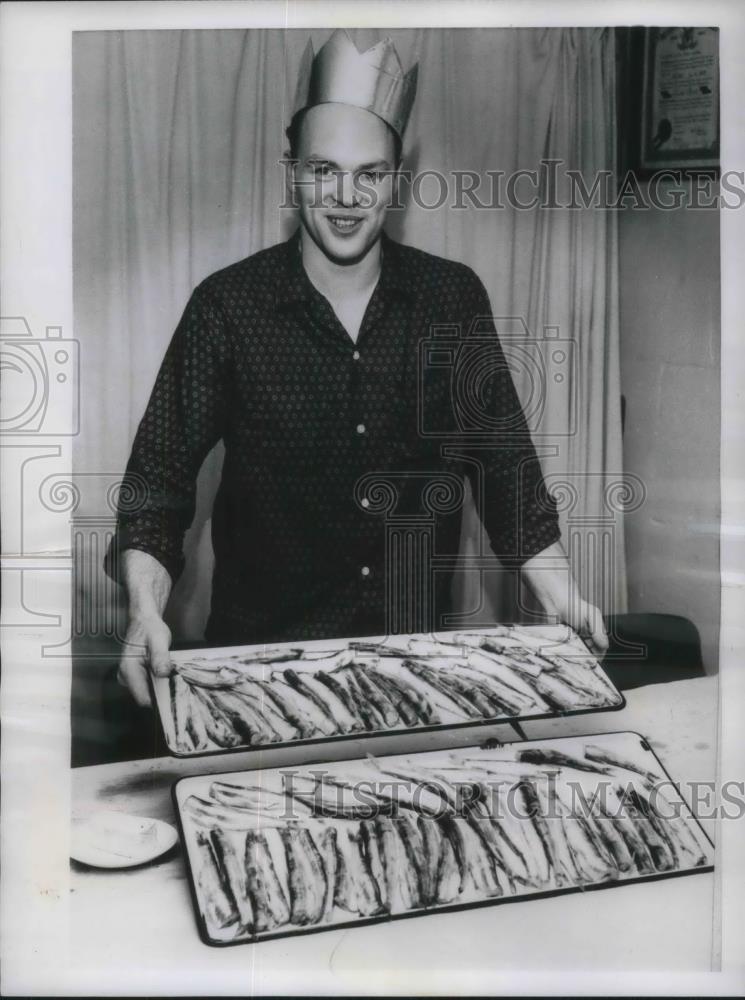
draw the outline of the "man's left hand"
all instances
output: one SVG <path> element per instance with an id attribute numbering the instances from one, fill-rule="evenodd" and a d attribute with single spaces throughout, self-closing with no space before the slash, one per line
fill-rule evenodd
<path id="1" fill-rule="evenodd" d="M 547 613 L 568 625 L 583 639 L 590 650 L 600 659 L 607 651 L 609 643 L 600 610 L 582 598 L 561 545 L 558 541 L 524 563 L 521 573 Z"/>
<path id="2" fill-rule="evenodd" d="M 599 609 L 585 600 L 579 599 L 572 602 L 570 607 L 565 615 L 560 615 L 563 621 L 573 629 L 585 642 L 593 653 L 600 659 L 606 654 L 609 644 L 608 637 L 605 629 L 602 615 Z"/>

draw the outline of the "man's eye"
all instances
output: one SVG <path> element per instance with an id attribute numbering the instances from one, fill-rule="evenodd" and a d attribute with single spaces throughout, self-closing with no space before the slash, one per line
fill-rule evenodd
<path id="1" fill-rule="evenodd" d="M 362 171 L 357 177 L 364 182 L 372 184 L 378 184 L 382 182 L 385 176 L 384 172 L 378 171 Z"/>
<path id="2" fill-rule="evenodd" d="M 333 172 L 327 163 L 322 165 L 318 165 L 313 168 L 313 172 L 314 176 L 322 179 L 326 179 L 333 176 Z"/>

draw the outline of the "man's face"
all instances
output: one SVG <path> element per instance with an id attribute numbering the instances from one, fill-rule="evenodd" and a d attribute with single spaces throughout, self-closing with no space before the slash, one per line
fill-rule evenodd
<path id="1" fill-rule="evenodd" d="M 296 154 L 299 162 L 294 170 L 295 189 L 302 224 L 316 244 L 328 258 L 338 263 L 352 263 L 362 258 L 379 238 L 384 223 L 386 210 L 395 193 L 395 143 L 392 134 L 384 122 L 370 112 L 346 105 L 327 104 L 314 107 L 307 111 L 302 121 Z"/>

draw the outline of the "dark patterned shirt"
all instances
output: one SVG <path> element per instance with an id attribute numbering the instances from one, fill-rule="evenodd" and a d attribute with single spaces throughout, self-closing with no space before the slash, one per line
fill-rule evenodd
<path id="1" fill-rule="evenodd" d="M 216 643 L 259 642 L 428 630 L 442 625 L 457 561 L 466 476 L 494 552 L 505 564 L 517 566 L 560 538 L 555 503 L 545 489 L 538 461 L 492 319 L 486 290 L 471 268 L 383 238 L 382 270 L 355 343 L 303 271 L 299 234 L 211 275 L 196 288 L 171 341 L 135 439 L 125 478 L 132 488 L 120 504 L 117 535 L 106 557 L 107 572 L 116 576 L 115 551 L 140 549 L 159 559 L 175 580 L 183 569 L 182 539 L 194 516 L 196 475 L 206 454 L 220 438 L 225 444 L 224 467 L 211 521 L 215 563 L 207 638 Z"/>

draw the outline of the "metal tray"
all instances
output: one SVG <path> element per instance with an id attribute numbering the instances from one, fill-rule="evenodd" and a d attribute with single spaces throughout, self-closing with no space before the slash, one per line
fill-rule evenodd
<path id="1" fill-rule="evenodd" d="M 344 927 L 354 927 L 386 920 L 420 916 L 433 912 L 444 912 L 502 903 L 523 901 L 574 892 L 601 889 L 651 880 L 674 877 L 713 870 L 713 846 L 644 737 L 634 731 L 608 734 L 514 742 L 491 748 L 469 747 L 453 751 L 432 751 L 352 761 L 305 765 L 256 771 L 226 773 L 182 778 L 174 784 L 172 791 L 186 856 L 193 902 L 201 939 L 207 945 L 224 946 Z M 274 869 L 287 901 L 301 897 L 289 891 L 287 859 L 295 849 L 289 846 L 292 837 L 310 836 L 323 856 L 323 885 L 332 888 L 333 906 L 326 904 L 323 915 L 305 923 L 299 921 L 308 917 L 308 909 L 304 914 L 293 905 L 286 923 L 258 930 L 237 918 L 227 927 L 215 917 L 216 901 L 220 906 L 220 894 L 214 894 L 204 878 L 205 844 L 211 858 L 215 858 L 231 821 L 198 818 L 194 810 L 194 795 L 209 801 L 211 788 L 215 782 L 259 790 L 265 807 L 273 799 L 272 792 L 281 792 L 289 780 L 291 789 L 297 794 L 305 779 L 317 780 L 321 771 L 326 777 L 322 781 L 357 782 L 358 793 L 354 801 L 364 804 L 372 801 L 386 803 L 392 795 L 389 776 L 383 779 L 388 786 L 376 783 L 381 779 L 379 769 L 396 774 L 400 780 L 395 790 L 399 803 L 409 802 L 409 806 L 398 804 L 399 818 L 394 822 L 411 825 L 410 821 L 401 819 L 405 814 L 412 818 L 415 814 L 413 789 L 418 785 L 404 783 L 401 776 L 415 772 L 418 782 L 426 772 L 432 780 L 428 790 L 435 789 L 440 779 L 431 775 L 445 767 L 457 769 L 446 773 L 452 783 L 458 774 L 467 801 L 474 801 L 468 787 L 478 778 L 485 780 L 479 769 L 485 767 L 492 770 L 487 786 L 490 796 L 495 788 L 500 787 L 505 797 L 488 800 L 502 804 L 501 817 L 497 824 L 491 823 L 492 830 L 503 829 L 512 842 L 530 862 L 532 882 L 516 877 L 521 863 L 514 864 L 515 855 L 506 855 L 505 841 L 500 835 L 496 840 L 504 856 L 514 860 L 504 864 L 497 860 L 495 871 L 502 870 L 502 877 L 497 877 L 485 888 L 475 859 L 484 857 L 484 844 L 492 842 L 487 838 L 481 840 L 473 820 L 465 820 L 466 811 L 456 812 L 456 819 L 434 820 L 441 832 L 446 831 L 442 839 L 433 841 L 431 823 L 429 845 L 440 843 L 439 861 L 434 867 L 425 865 L 424 858 L 433 856 L 433 851 L 408 854 L 404 862 L 414 864 L 407 874 L 395 867 L 385 876 L 389 857 L 400 857 L 379 839 L 377 850 L 361 847 L 368 873 L 377 871 L 377 899 L 381 900 L 388 893 L 389 910 L 366 914 L 361 906 L 356 914 L 337 904 L 340 891 L 345 902 L 350 898 L 348 888 L 343 891 L 339 889 L 344 877 L 340 881 L 338 852 L 331 851 L 332 860 L 336 852 L 337 861 L 332 864 L 324 848 L 323 831 L 334 828 L 334 844 L 339 845 L 343 836 L 348 847 L 361 832 L 362 824 L 359 819 L 319 818 L 312 816 L 288 819 L 247 812 L 242 813 L 238 826 L 244 826 L 246 831 L 231 834 L 234 845 L 244 843 L 251 836 L 249 843 L 255 850 L 246 855 L 254 865 L 254 879 L 266 877 L 267 871 L 261 868 L 258 842 L 262 837 L 268 846 L 266 831 L 283 825 L 290 832 L 272 835 L 269 853 L 274 863 Z M 624 824 L 630 823 L 645 844 L 655 845 L 655 825 L 645 826 L 649 819 L 630 820 L 620 808 L 610 789 L 620 783 L 622 787 L 651 788 L 660 785 L 653 797 L 655 823 L 662 823 L 677 846 L 671 853 L 659 846 L 646 847 L 634 855 L 631 866 L 600 864 L 604 877 L 588 877 L 588 865 L 586 859 L 581 866 L 582 872 L 571 859 L 573 849 L 568 844 L 576 846 L 567 824 L 579 822 L 575 817 L 581 814 L 583 799 L 593 810 L 593 794 L 607 794 L 604 805 L 616 818 L 595 818 L 591 823 L 596 833 L 602 828 L 607 860 L 611 832 L 605 824 L 610 823 L 626 844 L 633 844 L 634 839 L 625 824 L 623 828 L 618 823 L 618 815 L 625 815 Z M 432 886 L 436 884 L 438 897 L 446 895 L 440 892 L 440 877 L 444 878 L 443 857 L 447 852 L 441 846 L 456 827 L 459 831 L 456 850 L 470 873 L 460 881 L 459 891 L 453 895 L 454 882 L 441 883 L 449 886 L 452 898 L 444 900 L 432 898 Z M 534 788 L 541 789 L 539 798 L 543 805 L 545 836 L 552 846 L 542 855 L 544 841 L 526 812 L 525 803 L 517 789 L 522 779 L 517 772 L 529 771 Z M 416 858 L 420 863 L 419 898 L 409 897 L 409 908 L 401 908 L 400 901 L 391 904 L 391 885 L 405 885 L 412 871 L 416 872 Z M 528 757 L 548 753 L 569 755 L 587 766 L 598 767 L 600 771 L 577 770 L 564 765 L 561 757 L 546 761 L 539 758 L 532 763 L 519 760 L 527 751 Z M 257 914 L 261 911 L 260 899 L 252 889 L 247 889 L 243 898 L 250 900 L 250 912 Z M 629 763 L 630 768 L 619 768 L 597 760 L 598 751 L 602 755 Z M 423 871 L 436 872 L 435 882 L 429 881 L 430 895 L 425 897 Z M 424 790 L 417 802 L 419 808 L 432 808 Z M 683 852 L 678 836 L 693 847 L 691 853 Z M 490 894 L 494 880 L 502 886 L 501 894 Z M 464 837 L 465 827 L 469 827 L 478 847 L 474 850 L 474 840 Z M 378 831 L 377 820 L 369 820 L 368 830 Z M 510 795 L 514 795 L 511 812 L 506 811 Z M 673 820 L 659 818 L 677 815 L 674 828 L 669 825 Z M 382 792 L 379 800 L 371 793 L 371 788 Z M 277 856 L 277 844 L 288 853 Z M 565 872 L 563 884 L 557 874 L 558 870 Z M 348 810 L 350 801 L 347 796 L 342 802 Z M 378 853 L 377 867 L 370 859 Z M 565 861 L 568 849 L 570 858 L 568 868 Z M 607 793 L 602 793 L 603 784 L 607 781 Z M 557 792 L 558 800 L 552 796 L 551 787 Z M 571 879 L 565 876 L 570 870 L 575 873 Z M 574 786 L 574 799 L 567 798 Z M 374 838 L 387 836 L 375 831 Z M 303 898 L 311 899 L 312 893 L 304 893 Z M 369 833 L 363 842 L 370 844 Z M 368 784 L 360 784 L 366 775 Z M 556 818 L 561 812 L 566 819 Z M 328 808 L 328 799 L 324 796 L 323 800 Z M 335 874 L 327 878 L 333 867 Z M 423 825 L 417 828 L 424 835 Z M 481 889 L 477 883 L 480 877 L 482 881 Z M 491 815 L 497 810 L 491 805 Z M 213 829 L 223 831 L 215 835 Z M 381 868 L 381 857 L 386 861 Z M 588 751 L 594 759 L 586 757 Z M 298 809 L 306 803 L 299 802 Z"/>
<path id="2" fill-rule="evenodd" d="M 340 651 L 351 645 L 381 644 L 395 645 L 418 640 L 434 640 L 452 643 L 454 635 L 491 637 L 502 643 L 513 644 L 515 648 L 563 658 L 591 679 L 600 680 L 608 693 L 606 700 L 589 698 L 575 708 L 546 707 L 533 711 L 526 711 L 455 718 L 431 724 L 426 723 L 382 725 L 376 727 L 286 739 L 240 741 L 233 746 L 221 746 L 214 742 L 198 748 L 185 748 L 177 741 L 169 678 L 151 677 L 154 698 L 168 751 L 176 757 L 208 756 L 261 748 L 324 742 L 331 740 L 355 739 L 398 733 L 446 730 L 473 725 L 516 722 L 566 715 L 580 715 L 590 712 L 618 710 L 625 706 L 625 698 L 612 683 L 580 638 L 565 626 L 499 626 L 494 628 L 437 633 L 425 636 L 400 636 L 279 643 L 268 646 L 240 646 L 172 652 L 171 659 L 178 667 L 190 662 L 218 665 L 274 651 L 301 651 L 312 656 L 321 650 Z M 280 673 L 287 669 L 311 669 L 318 673 L 325 672 L 321 663 L 293 659 L 286 662 L 256 663 L 245 669 L 253 677 L 267 683 L 275 672 Z M 402 657 L 384 657 L 386 664 L 401 664 Z M 457 675 L 459 665 L 455 662 L 447 668 Z M 551 671 L 553 676 L 560 676 L 561 670 Z M 516 679 L 520 671 L 514 670 Z"/>

